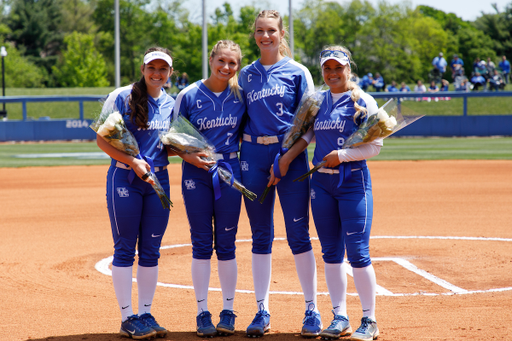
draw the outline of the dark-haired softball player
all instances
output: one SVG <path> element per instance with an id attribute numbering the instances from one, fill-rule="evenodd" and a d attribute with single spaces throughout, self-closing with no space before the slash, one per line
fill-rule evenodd
<path id="1" fill-rule="evenodd" d="M 233 312 L 233 307 L 237 278 L 237 264 L 235 256 L 235 243 L 241 206 L 241 193 L 220 180 L 220 188 L 213 180 L 214 173 L 207 171 L 210 163 L 200 158 L 206 154 L 181 154 L 183 160 L 182 191 L 190 227 L 192 243 L 192 276 L 198 310 L 196 319 L 198 336 L 214 336 L 218 333 L 230 335 L 234 333 L 236 316 Z M 219 164 L 225 164 L 224 168 L 231 168 L 236 179 L 241 182 L 240 164 L 238 159 L 240 128 L 245 109 L 242 89 L 238 86 L 237 75 L 242 57 L 240 46 L 229 40 L 221 40 L 212 49 L 209 60 L 211 74 L 208 79 L 197 81 L 180 92 L 174 110 L 174 115 L 181 115 L 189 120 L 214 146 Z M 218 258 L 218 271 L 223 297 L 223 309 L 220 313 L 220 321 L 215 328 L 212 322 L 211 314 L 208 310 L 208 291 L 211 268 L 210 262 L 214 248 Z"/>
<path id="2" fill-rule="evenodd" d="M 294 112 L 304 94 L 313 91 L 314 86 L 311 75 L 307 68 L 288 57 L 290 54 L 281 17 L 276 10 L 264 10 L 256 17 L 254 25 L 254 36 L 262 57 L 245 68 L 240 73 L 239 81 L 245 93 L 248 118 L 244 131 L 241 152 L 242 181 L 247 188 L 260 196 L 269 182 L 269 173 L 275 157 L 280 149 L 283 136 L 291 124 Z M 316 303 L 317 290 L 316 281 L 316 263 L 309 236 L 309 181 L 299 182 L 292 182 L 295 178 L 308 171 L 308 160 L 306 151 L 295 154 L 288 152 L 281 159 L 283 180 L 276 186 L 284 216 L 288 242 L 294 256 L 297 271 L 304 295 L 306 311 L 301 334 L 305 336 L 317 336 L 321 330 L 321 322 Z M 272 187 L 271 191 L 264 202 L 244 200 L 251 226 L 253 242 L 252 249 L 252 268 L 254 287 L 258 312 L 247 330 L 247 336 L 260 337 L 270 330 L 269 297 L 271 270 L 272 245 L 274 236 L 273 214 L 276 188 Z"/>
<path id="3" fill-rule="evenodd" d="M 114 287 L 122 318 L 120 334 L 137 339 L 146 339 L 156 335 L 164 337 L 168 331 L 159 325 L 151 314 L 151 308 L 157 284 L 159 251 L 162 238 L 166 229 L 169 217 L 169 210 L 163 209 L 159 198 L 149 182 L 150 178 L 143 180 L 145 174 L 152 168 L 147 161 L 135 158 L 116 149 L 101 137 L 97 136 L 97 145 L 113 159 L 107 175 L 107 202 L 115 248 L 112 266 L 112 276 Z M 142 155 L 152 160 L 156 176 L 168 196 L 170 189 L 167 169 L 168 161 L 168 150 L 161 144 L 157 132 L 169 128 L 171 114 L 174 104 L 174 99 L 166 94 L 161 88 L 172 74 L 172 60 L 169 50 L 157 47 L 148 49 L 144 56 L 144 62 L 141 67 L 142 77 L 138 82 L 118 89 L 110 93 L 104 105 L 103 110 L 117 109 L 123 117 L 127 127 L 136 138 Z M 138 289 L 138 315 L 133 313 L 132 302 L 132 272 L 136 248 L 138 249 L 137 283 Z"/>

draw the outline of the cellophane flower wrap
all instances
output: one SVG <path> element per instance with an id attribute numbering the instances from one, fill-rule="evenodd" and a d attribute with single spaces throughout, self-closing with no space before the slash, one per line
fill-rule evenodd
<path id="1" fill-rule="evenodd" d="M 284 155 L 313 125 L 324 98 L 324 92 L 318 91 L 309 94 L 305 93 L 294 113 L 292 124 L 286 132 L 283 139 L 280 152 L 276 156 L 273 167 L 274 174 L 277 178 L 281 178 L 279 167 L 279 158 Z M 263 203 L 270 190 L 270 187 L 266 187 L 259 201 Z"/>
<path id="2" fill-rule="evenodd" d="M 168 145 L 172 149 L 180 153 L 197 153 L 202 152 L 208 155 L 204 160 L 211 161 L 215 161 L 216 164 L 208 166 L 210 172 L 214 175 L 216 171 L 220 178 L 225 182 L 242 193 L 246 197 L 251 200 L 256 199 L 257 195 L 250 191 L 237 180 L 235 179 L 231 170 L 224 167 L 230 167 L 228 164 L 215 159 L 214 155 L 215 149 L 211 143 L 199 132 L 195 126 L 182 116 L 178 115 L 172 122 L 168 131 L 160 133 L 160 139 L 164 145 Z M 220 194 L 218 191 L 215 195 L 216 199 L 220 198 Z M 220 188 L 214 184 L 214 187 Z"/>
<path id="3" fill-rule="evenodd" d="M 121 114 L 116 110 L 115 106 L 108 108 L 104 108 L 97 119 L 89 127 L 116 149 L 127 154 L 140 159 L 143 159 L 140 153 L 138 143 L 134 136 L 128 129 Z M 164 209 L 170 209 L 173 204 L 165 192 L 152 169 L 149 179 L 150 177 L 154 182 L 153 188 L 159 197 Z"/>
<path id="4" fill-rule="evenodd" d="M 387 102 L 375 113 L 371 115 L 359 126 L 357 130 L 348 137 L 343 144 L 342 149 L 346 149 L 355 147 L 369 143 L 379 138 L 385 138 L 409 125 L 424 116 L 404 116 L 403 112 L 407 109 L 401 105 L 395 97 Z M 326 162 L 323 161 L 319 163 L 307 173 L 296 179 L 293 181 L 304 181 L 308 176 L 324 166 Z"/>

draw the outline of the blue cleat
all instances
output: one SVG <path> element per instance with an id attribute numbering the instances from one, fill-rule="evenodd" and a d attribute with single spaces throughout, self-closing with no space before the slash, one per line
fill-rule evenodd
<path id="1" fill-rule="evenodd" d="M 305 313 L 305 316 L 303 320 L 303 326 L 301 332 L 301 336 L 308 338 L 317 337 L 322 330 L 322 325 L 321 318 L 319 313 L 314 311 L 315 304 L 311 303 Z"/>
<path id="2" fill-rule="evenodd" d="M 167 334 L 167 330 L 159 325 L 153 316 L 149 313 L 144 313 L 146 314 L 142 314 L 139 318 L 144 325 L 151 328 L 156 331 L 156 336 L 164 338 Z"/>
<path id="3" fill-rule="evenodd" d="M 212 322 L 211 317 L 212 316 L 208 311 L 204 311 L 196 317 L 197 327 L 197 334 L 198 336 L 207 337 L 213 337 L 217 335 L 217 331 L 215 327 Z"/>
<path id="4" fill-rule="evenodd" d="M 226 336 L 234 334 L 235 328 L 235 319 L 237 316 L 230 310 L 222 310 L 219 316 L 220 316 L 220 321 L 218 325 L 217 323 L 216 329 L 219 335 L 224 335 Z"/>
<path id="5" fill-rule="evenodd" d="M 157 333 L 155 330 L 145 325 L 140 319 L 137 315 L 130 315 L 126 321 L 122 322 L 120 330 L 120 334 L 123 336 L 130 337 L 137 340 L 144 339 L 148 339 L 154 337 Z"/>
<path id="6" fill-rule="evenodd" d="M 248 337 L 262 337 L 266 333 L 270 331 L 270 315 L 267 311 L 263 309 L 263 305 L 260 305 L 260 309 L 253 320 L 251 324 L 247 327 L 246 333 Z"/>
<path id="7" fill-rule="evenodd" d="M 334 318 L 329 327 L 321 332 L 320 335 L 323 340 L 333 340 L 338 339 L 342 336 L 348 335 L 352 333 L 352 329 L 350 325 L 349 321 L 345 316 L 341 315 L 336 315 L 333 310 Z"/>
<path id="8" fill-rule="evenodd" d="M 361 341 L 371 341 L 377 339 L 379 335 L 379 330 L 377 326 L 377 322 L 372 320 L 368 317 L 363 317 L 361 321 L 361 325 L 351 336 L 350 340 Z"/>

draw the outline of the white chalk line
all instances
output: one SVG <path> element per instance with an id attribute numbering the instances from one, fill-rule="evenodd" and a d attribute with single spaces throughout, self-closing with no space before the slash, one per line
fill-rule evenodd
<path id="1" fill-rule="evenodd" d="M 394 293 L 378 285 L 377 286 L 377 295 L 382 296 L 392 296 L 396 297 L 411 296 L 437 296 L 450 295 L 471 294 L 512 291 L 512 287 L 498 288 L 483 290 L 468 290 L 460 288 L 417 267 L 408 261 L 404 259 L 396 257 L 371 258 L 373 262 L 382 261 L 391 261 L 424 278 L 450 291 L 443 293 L 428 293 L 424 292 L 412 293 Z M 451 240 L 490 241 L 495 241 L 512 242 L 512 238 L 474 237 L 440 236 L 374 236 L 370 239 L 428 239 Z M 95 269 L 101 273 L 108 276 L 113 276 L 110 267 L 114 256 L 110 256 L 99 261 L 95 265 Z M 158 286 L 181 289 L 189 289 L 194 290 L 193 286 L 158 282 Z M 283 291 L 270 291 L 270 294 L 293 295 L 303 295 L 303 292 Z M 174 245 L 161 246 L 161 249 L 168 249 L 193 246 L 190 244 L 178 244 Z M 351 267 L 346 261 L 344 265 L 348 275 L 353 276 Z M 236 292 L 253 294 L 254 290 L 249 290 L 237 289 Z M 214 288 L 210 287 L 208 291 L 215 291 L 220 292 L 222 288 Z M 246 242 L 251 242 L 251 239 L 236 240 L 237 243 Z M 286 238 L 274 238 L 275 241 L 281 241 L 286 240 Z M 329 292 L 319 292 L 318 295 L 329 295 Z M 347 293 L 347 295 L 353 296 L 357 296 L 357 293 Z M 312 237 L 311 240 L 318 240 L 318 237 Z M 137 282 L 136 278 L 132 278 L 132 282 Z"/>

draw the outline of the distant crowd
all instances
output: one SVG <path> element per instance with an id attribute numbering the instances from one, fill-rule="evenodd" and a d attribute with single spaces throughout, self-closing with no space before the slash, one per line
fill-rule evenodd
<path id="1" fill-rule="evenodd" d="M 463 60 L 458 57 L 458 55 L 454 55 L 449 65 L 451 70 L 454 87 L 454 91 L 476 91 L 480 89 L 484 91 L 493 90 L 503 90 L 510 81 L 510 63 L 505 56 L 502 56 L 497 68 L 489 56 L 486 61 L 476 57 L 469 78 L 466 74 Z M 443 78 L 447 68 L 448 64 L 444 57 L 442 52 L 432 60 L 433 67 L 429 74 L 429 85 L 428 89 L 423 83 L 423 80 L 418 80 L 413 90 L 414 92 L 429 93 L 448 91 L 450 85 L 449 81 Z M 354 80 L 364 91 L 387 92 L 410 92 L 411 88 L 401 81 L 400 87 L 394 79 L 388 86 L 378 71 L 374 76 L 371 72 L 360 78 L 356 76 Z"/>

